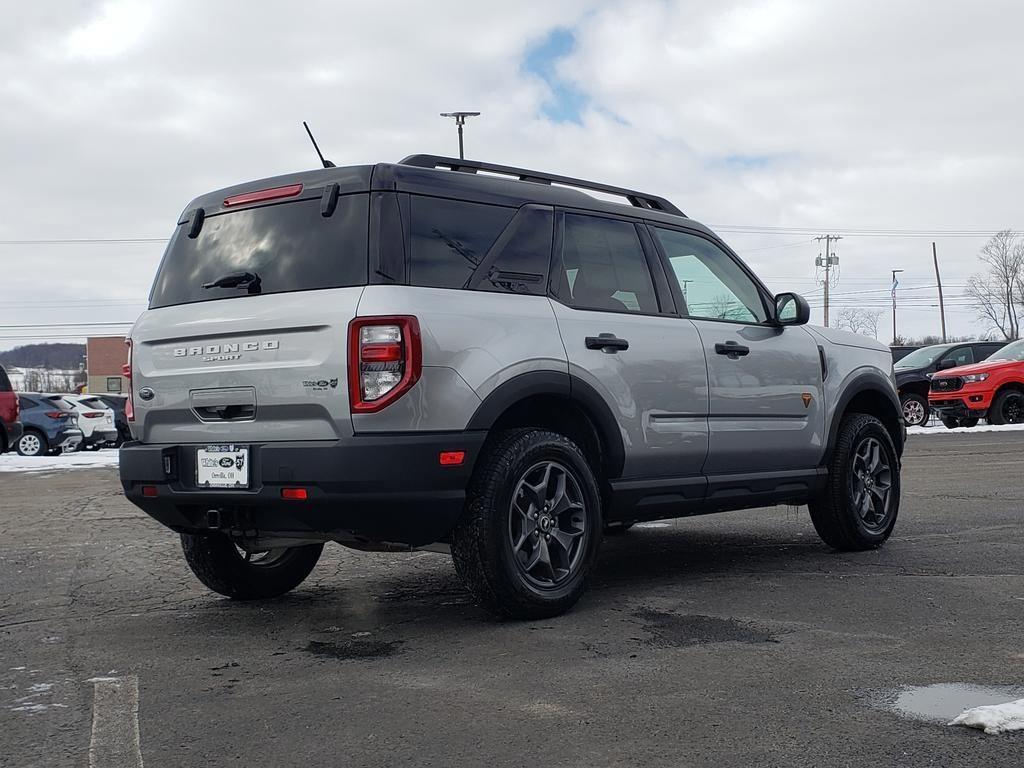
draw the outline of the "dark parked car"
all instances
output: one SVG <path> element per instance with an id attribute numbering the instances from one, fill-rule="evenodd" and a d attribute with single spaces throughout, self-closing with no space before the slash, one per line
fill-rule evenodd
<path id="1" fill-rule="evenodd" d="M 928 423 L 930 412 L 928 402 L 928 395 L 931 375 L 951 368 L 983 361 L 1005 346 L 1006 342 L 969 342 L 928 346 L 917 349 L 895 363 L 896 383 L 899 393 L 905 421 L 908 426 L 923 426 Z M 972 423 L 965 423 L 961 426 L 973 426 L 977 419 Z"/>
<path id="2" fill-rule="evenodd" d="M 22 432 L 22 425 L 19 419 L 19 406 L 17 396 L 13 391 L 8 377 L 4 368 L 0 365 L 0 453 L 10 450 L 21 436 Z"/>
<path id="3" fill-rule="evenodd" d="M 99 400 L 114 411 L 115 423 L 118 433 L 118 439 L 115 445 L 118 447 L 124 442 L 131 439 L 128 423 L 125 410 L 127 395 L 107 394 L 108 393 L 98 394 L 89 393 L 83 397 Z"/>
<path id="4" fill-rule="evenodd" d="M 76 412 L 60 395 L 33 393 L 19 393 L 18 398 L 24 430 L 16 445 L 18 453 L 24 456 L 35 456 L 76 450 L 83 441 L 83 434 L 78 426 Z"/>
<path id="5" fill-rule="evenodd" d="M 894 346 L 890 345 L 890 350 L 894 363 L 897 363 L 913 352 L 921 348 L 920 346 L 905 346 L 907 345 Z"/>

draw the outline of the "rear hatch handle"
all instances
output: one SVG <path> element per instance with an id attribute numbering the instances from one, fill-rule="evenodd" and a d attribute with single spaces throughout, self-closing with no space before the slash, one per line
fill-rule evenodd
<path id="1" fill-rule="evenodd" d="M 197 417 L 202 421 L 239 421 L 254 420 L 256 413 L 256 402 L 255 389 L 250 387 L 196 390 L 190 391 L 190 406 Z"/>

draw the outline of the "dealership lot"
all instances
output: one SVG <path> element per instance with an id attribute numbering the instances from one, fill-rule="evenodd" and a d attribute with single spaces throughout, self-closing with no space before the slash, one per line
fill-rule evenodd
<path id="1" fill-rule="evenodd" d="M 606 541 L 593 586 L 572 614 L 538 623 L 497 623 L 471 606 L 446 557 L 427 553 L 368 555 L 330 546 L 310 579 L 291 595 L 264 603 L 235 604 L 206 592 L 185 568 L 176 538 L 123 501 L 114 468 L 0 475 L 0 765 L 85 766 L 92 743 L 94 764 L 129 764 L 137 742 L 146 766 L 223 765 L 645 765 L 1012 765 L 1019 759 L 1022 734 L 995 736 L 899 717 L 882 706 L 899 687 L 953 682 L 1000 686 L 1024 680 L 1024 576 L 1021 568 L 1022 432 L 912 436 L 905 456 L 902 516 L 890 544 L 878 552 L 837 555 L 824 549 L 803 510 L 782 507 L 654 524 Z"/>

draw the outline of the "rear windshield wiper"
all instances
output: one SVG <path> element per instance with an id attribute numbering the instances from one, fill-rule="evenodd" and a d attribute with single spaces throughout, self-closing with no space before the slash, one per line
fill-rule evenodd
<path id="1" fill-rule="evenodd" d="M 249 294 L 259 294 L 261 291 L 261 279 L 257 274 L 249 272 L 238 272 L 225 275 L 212 282 L 204 283 L 202 287 L 205 289 L 218 288 L 247 288 Z"/>

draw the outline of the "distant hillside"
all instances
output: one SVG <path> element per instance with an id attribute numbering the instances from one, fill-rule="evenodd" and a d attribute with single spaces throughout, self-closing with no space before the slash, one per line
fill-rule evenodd
<path id="1" fill-rule="evenodd" d="M 43 343 L 19 346 L 8 351 L 0 352 L 0 365 L 29 368 L 41 368 L 67 370 L 78 370 L 80 365 L 84 364 L 86 348 L 84 344 L 56 343 Z"/>

